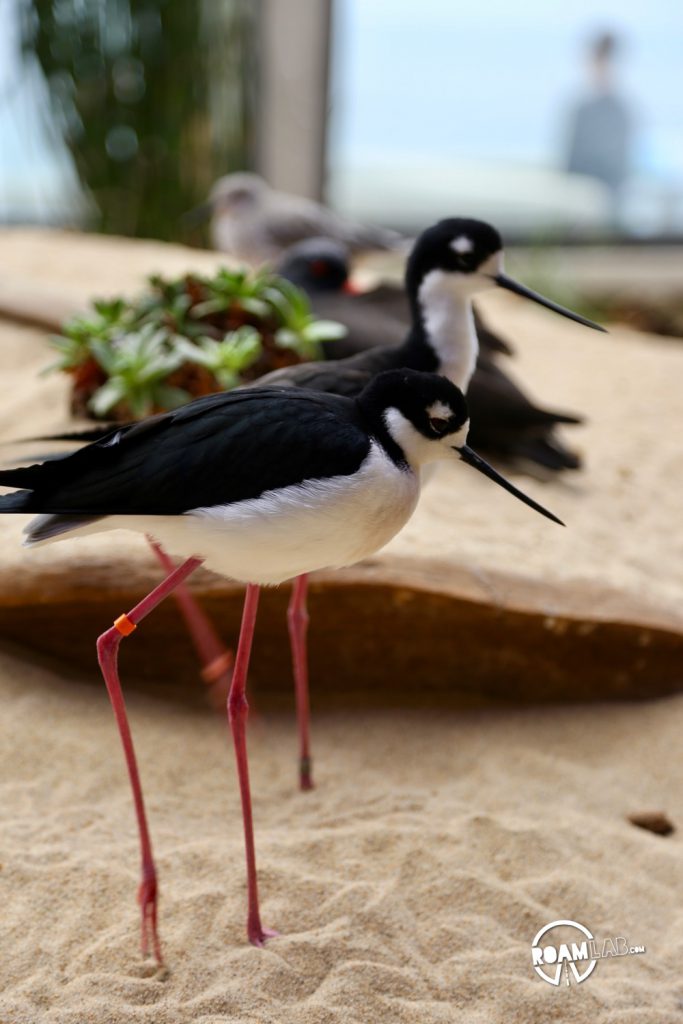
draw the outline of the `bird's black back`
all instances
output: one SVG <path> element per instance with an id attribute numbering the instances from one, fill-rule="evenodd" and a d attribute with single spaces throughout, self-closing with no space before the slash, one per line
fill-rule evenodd
<path id="1" fill-rule="evenodd" d="M 0 472 L 0 484 L 29 490 L 21 510 L 8 503 L 6 511 L 43 512 L 69 514 L 132 515 L 177 514 L 196 508 L 216 506 L 258 497 L 264 492 L 315 479 L 355 473 L 370 449 L 370 439 L 357 404 L 345 398 L 308 391 L 254 388 L 208 396 L 180 409 L 116 431 L 66 457 L 34 466 Z"/>

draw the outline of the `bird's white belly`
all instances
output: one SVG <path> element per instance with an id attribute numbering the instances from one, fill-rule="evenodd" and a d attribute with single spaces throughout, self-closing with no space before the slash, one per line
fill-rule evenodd
<path id="1" fill-rule="evenodd" d="M 295 485 L 267 493 L 260 497 L 227 505 L 195 510 L 180 516 L 111 517 L 101 524 L 105 528 L 131 528 L 151 534 L 174 555 L 203 557 L 207 568 L 238 581 L 266 584 L 275 584 L 309 571 L 350 565 L 383 547 L 410 518 L 419 497 L 419 480 L 414 472 L 397 468 L 378 446 L 374 445 L 358 473 Z"/>

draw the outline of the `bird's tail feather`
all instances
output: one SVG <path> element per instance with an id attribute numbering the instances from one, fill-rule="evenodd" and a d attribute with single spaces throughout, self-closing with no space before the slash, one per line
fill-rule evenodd
<path id="1" fill-rule="evenodd" d="M 24 532 L 26 536 L 24 543 L 29 546 L 90 524 L 104 517 L 99 515 L 93 515 L 73 513 L 44 513 L 36 516 L 25 528 Z M 29 489 L 21 489 L 10 494 L 0 495 L 0 514 L 24 514 L 37 511 L 33 502 L 33 492 Z M 30 487 L 34 477 L 33 471 L 41 467 L 23 467 L 0 471 L 0 485 L 23 488 Z"/>
<path id="2" fill-rule="evenodd" d="M 23 544 L 30 546 L 93 523 L 105 517 L 94 515 L 61 514 L 48 513 L 39 515 L 29 523 L 24 532 L 27 536 Z"/>
<path id="3" fill-rule="evenodd" d="M 584 417 L 574 414 L 564 413 L 559 411 L 549 410 L 541 410 L 547 418 L 548 422 L 554 425 L 562 424 L 569 425 L 581 425 L 584 421 Z"/>
<path id="4" fill-rule="evenodd" d="M 545 438 L 538 438 L 521 441 L 512 448 L 513 454 L 524 459 L 528 459 L 537 465 L 553 471 L 570 470 L 579 470 L 582 464 L 580 455 L 564 446 L 556 437 L 549 436 Z"/>
<path id="5" fill-rule="evenodd" d="M 0 495 L 0 513 L 20 513 L 28 511 L 26 506 L 31 496 L 31 492 L 26 490 L 20 490 L 10 494 Z"/>
<path id="6" fill-rule="evenodd" d="M 47 435 L 26 439 L 26 441 L 52 441 L 81 442 L 86 443 L 101 440 L 117 428 L 116 424 L 104 424 L 90 428 Z"/>
<path id="7" fill-rule="evenodd" d="M 0 470 L 0 486 L 18 488 L 30 491 L 35 489 L 37 480 L 37 475 L 40 471 L 41 465 L 32 465 L 11 468 Z M 9 507 L 6 511 L 13 511 Z M 7 497 L 15 497 L 13 494 Z"/>

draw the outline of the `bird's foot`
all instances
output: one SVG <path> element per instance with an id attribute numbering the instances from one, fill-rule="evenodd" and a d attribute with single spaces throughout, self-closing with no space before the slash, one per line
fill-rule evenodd
<path id="1" fill-rule="evenodd" d="M 232 673 L 234 662 L 234 654 L 230 651 L 224 651 L 202 670 L 201 675 L 204 682 L 207 686 L 207 692 L 210 705 L 217 711 L 224 713 L 232 679 Z"/>
<path id="2" fill-rule="evenodd" d="M 141 949 L 143 958 L 147 957 L 151 946 L 159 967 L 163 965 L 163 961 L 157 927 L 157 895 L 158 897 L 156 874 L 152 868 L 152 872 L 144 872 L 138 891 L 138 900 L 141 911 Z"/>
<path id="3" fill-rule="evenodd" d="M 249 919 L 247 923 L 247 930 L 249 942 L 256 947 L 263 948 L 267 940 L 278 937 L 280 933 L 275 930 L 263 927 L 258 916 L 255 920 Z"/>
<path id="4" fill-rule="evenodd" d="M 314 789 L 314 783 L 312 777 L 312 760 L 308 757 L 301 757 L 299 765 L 299 787 L 301 791 L 309 791 Z"/>

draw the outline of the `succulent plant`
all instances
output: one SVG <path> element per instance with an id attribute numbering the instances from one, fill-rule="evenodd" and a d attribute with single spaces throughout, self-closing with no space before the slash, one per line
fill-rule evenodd
<path id="1" fill-rule="evenodd" d="M 220 341 L 204 336 L 198 338 L 196 343 L 191 343 L 181 337 L 177 342 L 177 350 L 186 356 L 189 361 L 201 365 L 210 371 L 224 390 L 229 390 L 239 385 L 241 381 L 241 373 L 255 362 L 262 353 L 262 345 L 260 335 L 254 327 L 244 326 L 228 334 Z"/>
<path id="2" fill-rule="evenodd" d="M 87 316 L 70 318 L 63 326 L 61 335 L 52 337 L 51 344 L 60 354 L 59 360 L 47 369 L 72 370 L 84 363 L 90 358 L 92 344 L 98 340 L 110 342 L 116 337 L 124 335 L 134 323 L 134 318 L 125 301 L 121 299 L 112 300 L 94 300 L 93 305 L 93 312 Z"/>
<path id="3" fill-rule="evenodd" d="M 62 334 L 51 339 L 60 358 L 48 369 L 60 369 L 73 375 L 73 411 L 90 411 L 95 417 L 143 417 L 153 411 L 177 407 L 197 395 L 229 389 L 280 365 L 322 357 L 322 342 L 343 336 L 346 329 L 337 323 L 315 320 L 306 295 L 289 282 L 269 273 L 221 268 L 212 278 L 189 275 L 179 278 L 149 277 L 149 290 L 137 299 L 96 300 L 91 311 L 65 323 Z"/>
<path id="4" fill-rule="evenodd" d="M 160 408 L 171 409 L 186 403 L 191 398 L 186 391 L 169 385 L 164 382 L 184 362 L 182 353 L 170 347 L 168 334 L 151 324 L 145 324 L 140 330 L 128 334 L 112 345 L 101 339 L 95 339 L 90 347 L 96 360 L 108 375 L 108 380 L 95 393 L 91 401 L 92 410 L 96 415 L 105 416 L 120 403 L 124 403 L 136 418 L 141 418 Z"/>
<path id="5" fill-rule="evenodd" d="M 334 321 L 316 319 L 313 315 L 306 294 L 284 278 L 271 278 L 266 289 L 269 301 L 276 308 L 282 319 L 282 326 L 275 332 L 275 342 L 279 347 L 292 349 L 306 360 L 320 359 L 323 355 L 322 343 L 344 337 L 348 331 L 346 327 Z"/>

